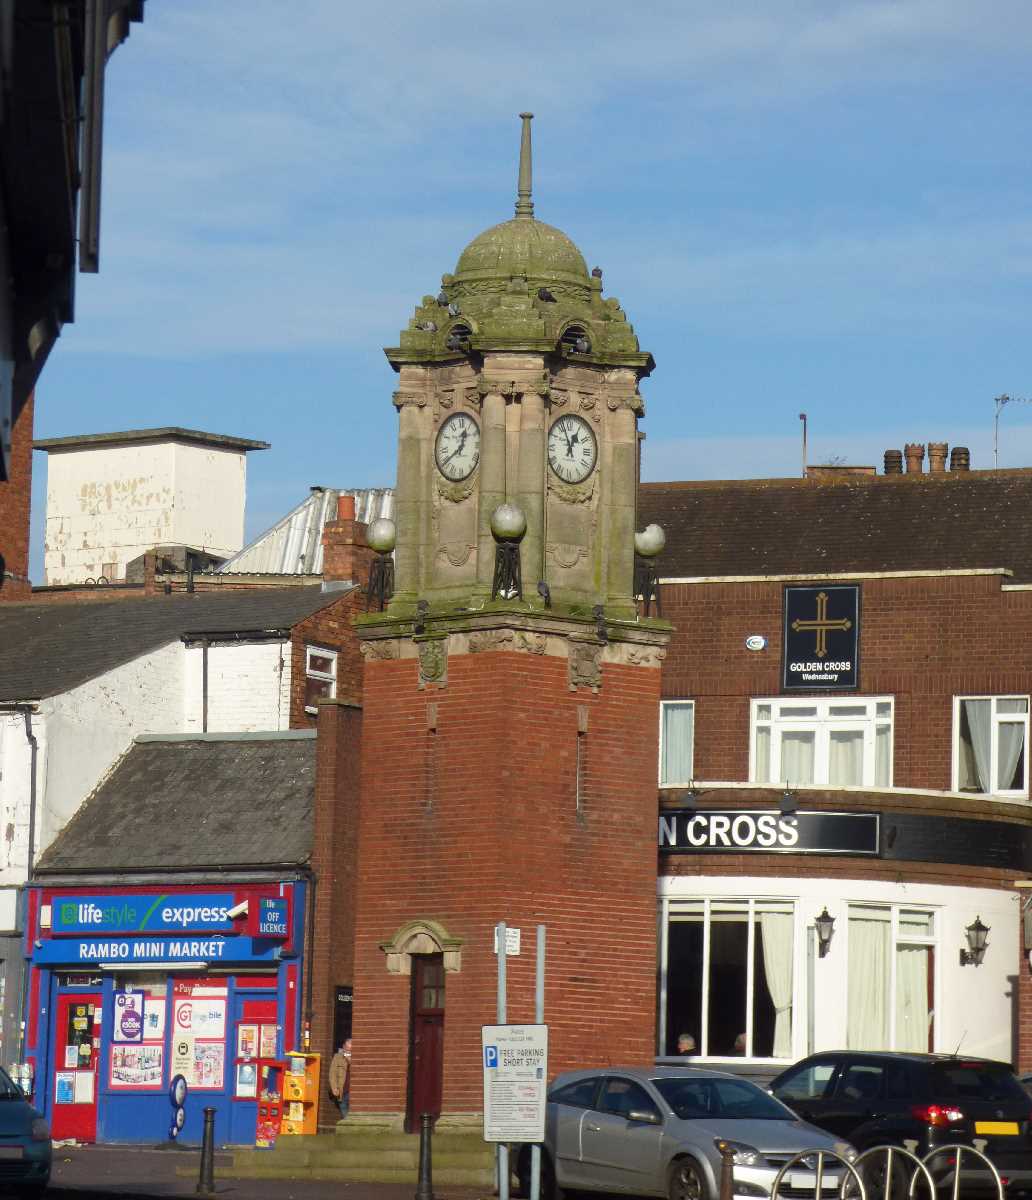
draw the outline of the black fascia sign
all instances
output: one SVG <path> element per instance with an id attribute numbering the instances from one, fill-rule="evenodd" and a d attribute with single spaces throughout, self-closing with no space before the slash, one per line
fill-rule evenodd
<path id="1" fill-rule="evenodd" d="M 724 853 L 838 854 L 856 856 L 878 856 L 880 852 L 880 816 L 876 813 L 801 812 L 785 814 L 775 810 L 716 810 L 673 809 L 661 811 L 659 818 L 658 846 L 661 853 L 703 854 Z"/>
<path id="2" fill-rule="evenodd" d="M 782 689 L 786 691 L 850 690 L 859 687 L 860 585 L 822 585 L 818 586 L 787 586 L 784 591 L 783 668 Z"/>

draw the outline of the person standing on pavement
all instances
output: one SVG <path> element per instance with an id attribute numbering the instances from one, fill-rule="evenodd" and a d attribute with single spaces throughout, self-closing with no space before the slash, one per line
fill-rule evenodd
<path id="1" fill-rule="evenodd" d="M 351 1052 L 352 1045 L 351 1038 L 347 1038 L 335 1054 L 330 1064 L 328 1082 L 330 1092 L 340 1111 L 342 1119 L 348 1115 L 350 1086 Z"/>

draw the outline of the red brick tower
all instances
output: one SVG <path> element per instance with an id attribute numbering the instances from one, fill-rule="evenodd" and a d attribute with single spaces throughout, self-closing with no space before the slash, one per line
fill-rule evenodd
<path id="1" fill-rule="evenodd" d="M 353 1112 L 399 1118 L 430 1109 L 457 1123 L 481 1111 L 480 1026 L 495 1020 L 496 980 L 493 927 L 500 919 L 522 931 L 522 954 L 508 959 L 510 1021 L 533 1020 L 534 927 L 547 925 L 546 1008 L 553 1072 L 576 1064 L 646 1061 L 655 1056 L 656 804 L 659 668 L 668 627 L 638 618 L 632 601 L 639 381 L 652 367 L 615 299 L 603 299 L 601 279 L 563 233 L 534 219 L 530 193 L 530 117 L 525 114 L 516 218 L 484 232 L 464 251 L 438 298 L 426 297 L 388 358 L 398 372 L 397 592 L 388 610 L 361 625 L 365 658 L 362 776 L 357 847 Z"/>
<path id="2" fill-rule="evenodd" d="M 10 470 L 6 479 L 0 475 L 0 601 L 24 600 L 31 598 L 31 584 L 29 580 L 29 541 L 34 397 L 31 393 L 15 418 L 11 435 Z"/>

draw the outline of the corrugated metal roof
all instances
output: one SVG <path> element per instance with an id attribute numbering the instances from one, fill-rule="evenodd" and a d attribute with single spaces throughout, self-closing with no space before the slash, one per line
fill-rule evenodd
<path id="1" fill-rule="evenodd" d="M 309 496 L 283 518 L 219 567 L 218 573 L 294 574 L 320 574 L 322 570 L 322 532 L 326 521 L 336 518 L 338 496 L 349 495 L 355 498 L 356 520 L 367 523 L 380 517 L 393 518 L 394 493 L 392 488 L 344 489 L 313 487 Z"/>

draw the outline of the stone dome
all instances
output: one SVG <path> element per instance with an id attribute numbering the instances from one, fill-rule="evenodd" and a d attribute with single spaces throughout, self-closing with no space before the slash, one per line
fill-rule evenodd
<path id="1" fill-rule="evenodd" d="M 584 258 L 574 243 L 559 229 L 528 216 L 518 216 L 487 229 L 472 240 L 461 254 L 453 278 L 458 284 L 491 279 L 508 280 L 515 276 L 523 276 L 529 280 L 566 282 L 586 287 L 590 285 L 590 277 Z"/>

